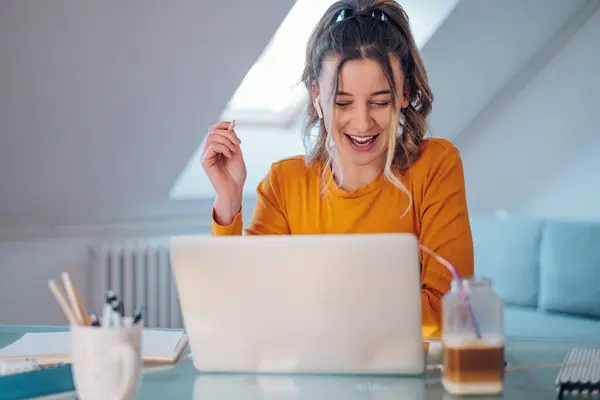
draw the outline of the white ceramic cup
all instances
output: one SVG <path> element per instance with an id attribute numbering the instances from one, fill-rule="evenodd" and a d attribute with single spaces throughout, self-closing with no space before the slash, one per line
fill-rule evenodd
<path id="1" fill-rule="evenodd" d="M 142 324 L 131 325 L 130 321 L 121 327 L 112 328 L 85 326 L 72 326 L 72 368 L 75 387 L 79 400 L 123 400 L 134 399 L 138 386 L 142 362 L 141 352 Z"/>

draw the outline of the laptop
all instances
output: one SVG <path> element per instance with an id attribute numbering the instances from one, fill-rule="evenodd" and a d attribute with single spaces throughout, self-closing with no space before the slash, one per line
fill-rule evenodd
<path id="1" fill-rule="evenodd" d="M 184 323 L 195 368 L 202 372 L 343 374 L 368 374 L 415 375 L 423 373 L 425 361 L 421 321 L 420 266 L 417 238 L 411 234 L 350 234 L 346 235 L 272 235 L 250 236 L 181 236 L 170 239 L 170 256 Z"/>

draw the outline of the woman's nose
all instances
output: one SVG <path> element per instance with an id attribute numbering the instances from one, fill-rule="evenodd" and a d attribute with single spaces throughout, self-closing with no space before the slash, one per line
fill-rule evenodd
<path id="1" fill-rule="evenodd" d="M 365 132 L 371 127 L 372 123 L 372 119 L 370 115 L 369 109 L 366 107 L 357 107 L 354 109 L 353 116 L 354 128 L 360 132 Z"/>

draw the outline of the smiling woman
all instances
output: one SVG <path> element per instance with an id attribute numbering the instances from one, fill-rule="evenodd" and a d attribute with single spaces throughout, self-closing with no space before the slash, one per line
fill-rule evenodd
<path id="1" fill-rule="evenodd" d="M 424 138 L 433 100 L 424 67 L 410 30 L 407 15 L 394 0 L 345 0 L 334 3 L 322 17 L 309 40 L 303 80 L 310 93 L 306 131 L 307 155 L 294 157 L 276 162 L 257 188 L 258 197 L 252 221 L 244 232 L 248 234 L 313 234 L 410 232 L 418 237 L 420 243 L 454 264 L 463 278 L 473 275 L 473 247 L 467 207 L 462 162 L 457 149 L 446 139 Z M 229 122 L 222 122 L 212 127 L 204 148 L 203 165 L 217 194 L 213 212 L 213 235 L 241 235 L 243 230 L 241 212 L 242 192 L 246 176 L 246 168 L 235 131 Z M 422 272 L 421 287 L 424 336 L 439 337 L 441 325 L 441 297 L 450 290 L 452 275 L 427 254 L 421 254 Z M 319 129 L 316 141 L 309 134 L 316 125 Z"/>

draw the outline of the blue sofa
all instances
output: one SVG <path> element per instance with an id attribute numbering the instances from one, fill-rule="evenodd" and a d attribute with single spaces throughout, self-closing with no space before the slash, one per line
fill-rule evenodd
<path id="1" fill-rule="evenodd" d="M 551 220 L 533 220 L 513 218 L 471 217 L 475 254 L 475 274 L 491 278 L 494 289 L 505 301 L 505 334 L 511 336 L 570 337 L 600 336 L 600 223 Z"/>

